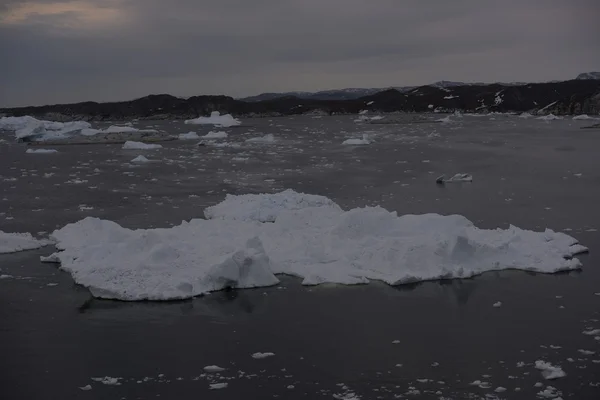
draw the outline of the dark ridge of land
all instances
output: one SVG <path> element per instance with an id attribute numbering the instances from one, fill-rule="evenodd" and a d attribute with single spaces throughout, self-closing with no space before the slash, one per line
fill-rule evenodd
<path id="1" fill-rule="evenodd" d="M 57 121 L 82 120 L 94 121 L 136 119 L 190 119 L 216 111 L 240 117 L 264 117 L 309 114 L 354 114 L 364 110 L 375 112 L 455 112 L 524 112 L 561 115 L 578 114 L 600 114 L 600 79 L 576 79 L 569 81 L 515 85 L 489 84 L 442 87 L 431 85 L 421 86 L 405 91 L 390 89 L 356 99 L 328 100 L 304 99 L 293 96 L 286 96 L 260 101 L 245 101 L 226 96 L 195 96 L 185 99 L 166 94 L 151 95 L 130 101 L 98 103 L 88 102 L 0 109 L 0 116 L 17 116 L 30 115 L 38 118 Z"/>

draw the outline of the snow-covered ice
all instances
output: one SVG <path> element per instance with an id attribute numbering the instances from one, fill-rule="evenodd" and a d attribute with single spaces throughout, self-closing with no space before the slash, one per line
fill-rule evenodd
<path id="1" fill-rule="evenodd" d="M 203 136 L 202 137 L 202 138 L 207 139 L 223 139 L 228 137 L 228 135 L 226 132 L 222 131 L 210 131 L 210 132 Z"/>
<path id="2" fill-rule="evenodd" d="M 181 134 L 178 135 L 178 139 L 181 140 L 192 140 L 199 139 L 198 133 L 191 131 L 190 132 Z"/>
<path id="3" fill-rule="evenodd" d="M 590 117 L 590 116 L 586 114 L 583 114 L 575 116 L 571 119 L 576 120 L 592 120 L 599 119 L 600 117 L 600 116 L 596 117 Z"/>
<path id="4" fill-rule="evenodd" d="M 105 376 L 106 377 L 102 377 L 90 378 L 94 381 L 99 382 L 105 385 L 120 385 L 122 384 L 118 381 L 123 379 L 122 378 Z"/>
<path id="5" fill-rule="evenodd" d="M 210 384 L 209 387 L 210 390 L 215 390 L 227 388 L 228 384 L 229 383 L 223 382 L 219 383 Z"/>
<path id="6" fill-rule="evenodd" d="M 61 139 L 80 132 L 83 129 L 91 128 L 90 124 L 84 121 L 60 122 L 56 122 L 43 120 L 39 120 L 30 116 L 23 116 L 21 117 L 4 117 L 0 118 L 0 130 L 5 130 L 14 131 L 16 139 L 34 138 L 37 140 L 42 140 Z"/>
<path id="7" fill-rule="evenodd" d="M 7 233 L 0 230 L 0 254 L 11 253 L 27 250 L 37 249 L 47 245 L 49 241 L 40 240 L 36 239 L 29 233 Z"/>
<path id="8" fill-rule="evenodd" d="M 228 127 L 237 126 L 241 125 L 241 121 L 234 118 L 229 114 L 221 115 L 217 110 L 211 113 L 210 117 L 199 117 L 195 119 L 186 120 L 184 124 L 208 125 L 212 125 L 224 127 Z"/>
<path id="9" fill-rule="evenodd" d="M 278 284 L 275 274 L 287 274 L 302 278 L 305 286 L 324 283 L 353 284 L 368 283 L 371 278 L 393 285 L 444 278 L 467 278 L 492 270 L 517 269 L 548 273 L 581 268 L 581 261 L 571 256 L 588 250 L 570 236 L 550 230 L 535 232 L 516 228 L 486 230 L 477 228 L 463 216 L 430 214 L 399 216 L 380 207 L 355 208 L 346 212 L 326 197 L 300 194 L 290 190 L 281 193 L 257 195 L 228 196 L 223 203 L 205 210 L 208 220 L 194 219 L 169 229 L 126 229 L 113 222 L 89 217 L 55 231 L 51 237 L 57 241 L 61 268 L 71 273 L 76 282 L 89 288 L 94 296 L 127 300 L 163 300 L 187 298 L 228 287 L 247 288 Z"/>
<path id="10" fill-rule="evenodd" d="M 208 219 L 226 219 L 244 221 L 274 222 L 282 212 L 300 210 L 307 208 L 331 207 L 338 211 L 342 209 L 330 199 L 324 196 L 298 193 L 290 189 L 281 192 L 269 195 L 259 194 L 233 195 L 227 194 L 225 200 L 216 205 L 209 207 L 204 210 L 204 216 Z"/>
<path id="11" fill-rule="evenodd" d="M 275 356 L 275 354 L 271 352 L 267 352 L 261 353 L 262 352 L 259 352 L 252 354 L 252 358 L 257 359 L 262 359 L 270 357 Z"/>
<path id="12" fill-rule="evenodd" d="M 559 120 L 563 118 L 561 117 L 559 117 L 552 114 L 549 114 L 544 116 L 538 117 L 535 119 L 549 121 L 555 120 Z"/>
<path id="13" fill-rule="evenodd" d="M 142 155 L 140 155 L 131 160 L 132 163 L 146 163 L 150 162 L 150 160 L 144 156 Z"/>
<path id="14" fill-rule="evenodd" d="M 600 335 L 600 329 L 592 329 L 581 332 L 585 335 L 593 336 L 597 335 Z"/>
<path id="15" fill-rule="evenodd" d="M 275 139 L 273 134 L 266 134 L 265 136 L 259 137 L 250 138 L 246 140 L 245 141 L 245 142 L 250 143 L 274 143 Z"/>
<path id="16" fill-rule="evenodd" d="M 57 153 L 58 151 L 54 149 L 30 149 L 32 148 L 26 150 L 27 155 L 28 154 L 48 154 Z"/>
<path id="17" fill-rule="evenodd" d="M 361 139 L 355 138 L 347 139 L 341 143 L 343 144 L 341 145 L 367 145 L 371 143 L 369 139 L 367 134 L 363 134 Z"/>
<path id="18" fill-rule="evenodd" d="M 209 365 L 211 366 L 206 366 L 202 369 L 204 369 L 204 371 L 213 373 L 220 372 L 224 371 L 226 369 L 215 365 Z"/>
<path id="19" fill-rule="evenodd" d="M 146 150 L 152 150 L 162 148 L 162 145 L 158 144 L 149 144 L 141 142 L 133 141 L 126 141 L 123 146 L 122 148 L 125 149 Z"/>
<path id="20" fill-rule="evenodd" d="M 548 380 L 552 380 L 566 376 L 566 373 L 562 369 L 562 368 L 558 366 L 554 366 L 548 362 L 543 361 L 539 360 L 535 362 L 535 368 L 541 371 L 543 377 Z"/>
<path id="21" fill-rule="evenodd" d="M 451 183 L 466 182 L 470 182 L 474 181 L 472 175 L 465 173 L 458 173 L 449 178 L 446 178 L 446 175 L 442 175 L 437 178 L 436 181 L 438 183 Z"/>

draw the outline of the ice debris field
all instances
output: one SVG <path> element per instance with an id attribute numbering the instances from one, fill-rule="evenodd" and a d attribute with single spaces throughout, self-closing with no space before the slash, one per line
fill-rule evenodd
<path id="1" fill-rule="evenodd" d="M 550 230 L 535 232 L 516 228 L 486 230 L 477 228 L 463 216 L 430 214 L 399 216 L 380 207 L 357 208 L 346 211 L 326 197 L 287 190 L 276 194 L 228 195 L 224 201 L 203 211 L 207 219 L 193 219 L 171 228 L 130 230 L 110 221 L 89 217 L 55 231 L 50 235 L 59 251 L 41 261 L 60 263 L 60 268 L 70 273 L 76 282 L 88 288 L 95 297 L 134 301 L 183 299 L 227 288 L 249 288 L 276 285 L 279 281 L 277 273 L 300 277 L 304 285 L 332 284 L 365 284 L 374 279 L 393 285 L 438 279 L 467 278 L 492 270 L 517 269 L 547 273 L 581 268 L 581 262 L 572 256 L 588 250 L 573 237 Z M 4 252 L 40 247 L 43 243 L 30 236 L 1 233 L 0 248 Z"/>

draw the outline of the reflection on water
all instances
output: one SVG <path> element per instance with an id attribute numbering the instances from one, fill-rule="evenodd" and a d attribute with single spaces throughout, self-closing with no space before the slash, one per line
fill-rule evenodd
<path id="1" fill-rule="evenodd" d="M 77 306 L 77 312 L 85 315 L 85 319 L 92 322 L 107 323 L 107 322 L 118 323 L 145 322 L 167 324 L 181 317 L 197 316 L 206 318 L 214 323 L 225 323 L 229 321 L 250 318 L 252 313 L 261 312 L 269 298 L 260 290 L 243 289 L 245 290 L 229 290 L 212 293 L 208 295 L 186 300 L 154 302 L 150 301 L 138 302 L 129 302 L 112 300 L 98 299 L 91 296 Z"/>

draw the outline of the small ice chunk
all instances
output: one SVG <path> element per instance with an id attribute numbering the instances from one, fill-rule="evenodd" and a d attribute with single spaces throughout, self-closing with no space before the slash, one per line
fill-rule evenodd
<path id="1" fill-rule="evenodd" d="M 598 335 L 600 335 L 600 329 L 593 329 L 589 330 L 586 330 L 582 332 L 585 335 L 593 336 Z"/>
<path id="2" fill-rule="evenodd" d="M 578 349 L 578 352 L 584 355 L 592 355 L 596 353 L 595 351 L 586 350 L 582 349 Z"/>
<path id="3" fill-rule="evenodd" d="M 275 354 L 271 352 L 266 352 L 264 353 L 258 352 L 253 354 L 252 353 L 252 358 L 257 359 L 262 359 L 270 357 L 275 356 Z"/>
<path id="4" fill-rule="evenodd" d="M 181 134 L 178 135 L 178 139 L 181 140 L 194 140 L 199 139 L 198 133 L 191 131 L 190 132 Z"/>
<path id="5" fill-rule="evenodd" d="M 500 386 L 498 387 L 497 387 L 494 391 L 498 393 L 505 392 L 507 389 L 504 387 Z"/>
<path id="6" fill-rule="evenodd" d="M 367 134 L 363 134 L 361 139 L 348 139 L 342 142 L 342 145 L 367 145 L 371 143 L 369 139 Z"/>
<path id="7" fill-rule="evenodd" d="M 158 144 L 149 144 L 141 142 L 131 141 L 126 141 L 122 148 L 124 149 L 139 150 L 151 150 L 158 149 L 162 148 L 162 145 Z"/>
<path id="8" fill-rule="evenodd" d="M 91 378 L 93 380 L 101 383 L 105 385 L 120 385 L 122 384 L 118 381 L 124 378 L 105 376 L 107 377 L 103 377 Z"/>
<path id="9" fill-rule="evenodd" d="M 535 119 L 547 121 L 558 120 L 562 119 L 562 117 L 559 117 L 553 114 L 549 114 L 544 116 L 538 117 Z"/>
<path id="10" fill-rule="evenodd" d="M 213 373 L 220 372 L 224 371 L 226 369 L 215 365 L 209 365 L 211 366 L 206 366 L 204 367 L 204 371 Z"/>
<path id="11" fill-rule="evenodd" d="M 210 131 L 210 132 L 203 136 L 202 137 L 202 138 L 207 139 L 223 139 L 228 137 L 228 135 L 226 132 L 222 131 Z"/>
<path id="12" fill-rule="evenodd" d="M 219 383 L 210 384 L 209 387 L 210 390 L 217 390 L 227 388 L 228 384 L 229 383 L 223 382 Z"/>
<path id="13" fill-rule="evenodd" d="M 246 143 L 251 143 L 268 144 L 273 143 L 275 142 L 275 138 L 273 134 L 268 134 L 261 137 L 256 137 L 245 140 Z"/>
<path id="14" fill-rule="evenodd" d="M 494 302 L 493 307 L 500 307 L 502 306 L 502 302 L 499 301 L 495 303 Z"/>
<path id="15" fill-rule="evenodd" d="M 92 389 L 92 386 L 88 384 L 89 385 L 82 386 L 84 387 L 79 387 L 80 390 L 84 391 L 88 391 Z"/>
<path id="16" fill-rule="evenodd" d="M 130 161 L 133 163 L 146 163 L 150 162 L 150 160 L 144 156 L 142 155 L 140 155 Z"/>
<path id="17" fill-rule="evenodd" d="M 399 344 L 400 342 L 400 340 L 394 340 L 393 339 L 392 344 Z"/>
<path id="18" fill-rule="evenodd" d="M 551 380 L 559 378 L 566 376 L 566 373 L 558 366 L 554 366 L 548 362 L 543 361 L 538 359 L 535 363 L 535 369 L 541 370 L 542 376 L 546 379 Z"/>
<path id="19" fill-rule="evenodd" d="M 447 179 L 445 175 L 442 175 L 437 178 L 436 179 L 436 183 L 442 184 L 447 183 L 469 182 L 473 182 L 473 178 L 472 175 L 465 173 L 458 173 L 452 176 L 453 177 L 448 178 Z"/>
<path id="20" fill-rule="evenodd" d="M 26 150 L 27 155 L 28 154 L 47 154 L 58 153 L 58 151 L 54 149 L 30 149 L 32 148 Z"/>

